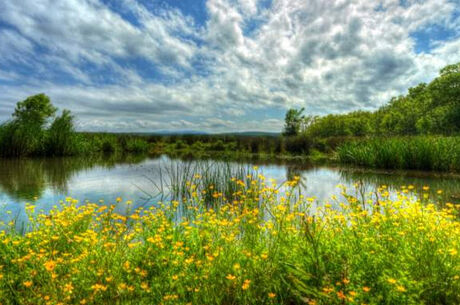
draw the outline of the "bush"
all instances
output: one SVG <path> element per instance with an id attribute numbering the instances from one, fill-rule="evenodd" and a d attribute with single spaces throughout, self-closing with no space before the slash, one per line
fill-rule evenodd
<path id="1" fill-rule="evenodd" d="M 312 143 L 310 138 L 304 135 L 299 135 L 301 136 L 286 137 L 285 140 L 285 148 L 288 153 L 295 154 L 309 154 Z"/>
<path id="2" fill-rule="evenodd" d="M 149 146 L 148 142 L 144 139 L 138 138 L 129 138 L 126 142 L 124 150 L 127 152 L 134 153 L 144 153 L 148 151 Z"/>
<path id="3" fill-rule="evenodd" d="M 220 139 L 215 142 L 211 144 L 210 149 L 214 151 L 223 151 L 225 150 L 225 146 L 224 142 Z"/>

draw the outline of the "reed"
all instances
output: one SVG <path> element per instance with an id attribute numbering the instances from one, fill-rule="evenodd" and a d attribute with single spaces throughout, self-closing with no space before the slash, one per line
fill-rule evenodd
<path id="1" fill-rule="evenodd" d="M 460 137 L 424 136 L 409 137 L 373 138 L 343 143 L 338 149 L 338 159 L 342 163 L 368 167 L 391 169 L 408 169 L 438 171 L 460 171 Z"/>

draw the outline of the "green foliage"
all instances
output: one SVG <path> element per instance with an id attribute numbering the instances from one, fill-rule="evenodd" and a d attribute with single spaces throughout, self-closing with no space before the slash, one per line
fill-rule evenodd
<path id="1" fill-rule="evenodd" d="M 215 151 L 221 151 L 225 150 L 226 147 L 224 141 L 223 143 L 222 139 L 218 139 L 217 141 L 211 144 L 211 149 Z"/>
<path id="2" fill-rule="evenodd" d="M 293 154 L 300 155 L 302 154 L 307 155 L 309 152 L 312 144 L 309 138 L 301 135 L 300 136 L 290 137 L 285 138 L 284 141 L 284 146 L 286 150 L 287 151 Z"/>
<path id="3" fill-rule="evenodd" d="M 7 122 L 0 126 L 0 155 L 3 157 L 13 157 L 29 155 L 37 153 L 41 153 L 44 135 L 42 130 L 35 128 L 35 125 L 23 124 L 17 120 Z"/>
<path id="4" fill-rule="evenodd" d="M 306 129 L 306 134 L 315 137 L 360 136 L 387 135 L 443 134 L 448 135 L 460 132 L 460 63 L 442 68 L 440 75 L 429 84 L 422 83 L 415 87 L 409 89 L 406 95 L 393 98 L 388 104 L 382 107 L 375 112 L 365 112 L 359 111 L 341 115 L 328 115 L 314 120 Z"/>
<path id="5" fill-rule="evenodd" d="M 74 118 L 71 114 L 69 110 L 64 110 L 60 116 L 56 117 L 50 127 L 47 131 L 47 137 L 45 145 L 46 149 L 46 156 L 69 156 L 78 154 L 79 144 L 79 139 L 74 129 Z"/>
<path id="6" fill-rule="evenodd" d="M 301 108 L 300 110 L 294 109 L 289 109 L 286 114 L 285 117 L 285 124 L 283 132 L 283 135 L 288 136 L 293 136 L 298 135 L 301 129 L 302 122 L 304 119 L 303 113 L 305 109 Z"/>
<path id="7" fill-rule="evenodd" d="M 346 142 L 338 148 L 338 157 L 341 162 L 351 164 L 362 166 L 379 168 L 394 169 L 437 170 L 435 171 L 460 171 L 460 137 L 422 136 L 410 137 L 375 138 Z"/>
<path id="8" fill-rule="evenodd" d="M 127 152 L 136 153 L 143 153 L 147 152 L 149 147 L 148 143 L 144 140 L 136 138 L 134 139 L 132 139 L 127 142 L 126 150 Z"/>
<path id="9" fill-rule="evenodd" d="M 359 136 L 363 136 L 371 133 L 373 129 L 372 124 L 372 113 L 368 112 L 358 111 L 357 112 L 353 112 L 347 115 L 328 115 L 313 121 L 306 131 L 307 135 L 314 137 L 324 138 L 329 137 Z"/>
<path id="10" fill-rule="evenodd" d="M 49 118 L 53 116 L 57 110 L 51 103 L 49 97 L 44 94 L 37 94 L 29 97 L 23 101 L 17 103 L 17 105 L 13 114 L 13 118 L 23 124 L 28 124 L 33 125 L 36 127 L 42 128 Z"/>

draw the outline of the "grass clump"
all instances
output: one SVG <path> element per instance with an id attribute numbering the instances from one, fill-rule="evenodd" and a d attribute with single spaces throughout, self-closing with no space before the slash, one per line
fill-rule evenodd
<path id="1" fill-rule="evenodd" d="M 390 200 L 387 189 L 382 187 L 377 195 L 361 201 L 344 193 L 345 200 L 332 202 L 321 207 L 315 205 L 314 199 L 294 194 L 298 178 L 286 183 L 284 195 L 280 195 L 278 186 L 267 183 L 263 176 L 254 176 L 248 181 L 234 180 L 237 196 L 230 201 L 220 194 L 224 203 L 213 208 L 206 207 L 205 192 L 214 190 L 198 188 L 199 174 L 190 182 L 191 196 L 180 202 L 160 203 L 149 208 L 131 209 L 132 203 L 118 199 L 118 211 L 122 205 L 127 206 L 127 214 L 116 213 L 114 205 L 106 206 L 90 203 L 79 204 L 70 198 L 48 213 L 35 212 L 35 206 L 26 206 L 31 218 L 28 234 L 22 235 L 6 229 L 0 233 L 0 300 L 5 304 L 174 304 L 458 304 L 460 300 L 460 258 L 458 253 L 460 242 L 460 223 L 456 220 L 458 206 L 448 205 L 446 209 L 438 210 L 431 204 L 425 205 L 402 192 L 395 200 Z"/>
<path id="2" fill-rule="evenodd" d="M 348 142 L 341 145 L 338 149 L 338 157 L 340 161 L 344 163 L 376 168 L 395 169 L 408 169 L 423 170 L 446 171 L 460 171 L 460 137 L 424 136 L 410 137 L 373 138 Z"/>

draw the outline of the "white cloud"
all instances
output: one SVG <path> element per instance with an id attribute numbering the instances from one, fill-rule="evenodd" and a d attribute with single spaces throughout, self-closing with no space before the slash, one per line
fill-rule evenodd
<path id="1" fill-rule="evenodd" d="M 138 12 L 139 21 L 146 23 L 143 28 L 136 27 L 116 13 L 110 10 L 98 1 L 94 0 L 67 0 L 63 1 L 41 0 L 24 0 L 22 1 L 7 1 L 2 4 L 0 15 L 0 19 L 14 27 L 25 37 L 38 44 L 51 49 L 53 53 L 58 54 L 77 65 L 82 59 L 88 60 L 95 64 L 104 64 L 111 61 L 106 56 L 125 58 L 135 56 L 144 57 L 159 65 L 168 65 L 175 64 L 187 66 L 189 58 L 194 54 L 194 44 L 180 39 L 169 34 L 176 28 L 170 24 L 176 24 L 179 29 L 184 28 L 184 18 L 176 11 L 164 16 L 143 16 L 140 8 Z"/>
<path id="2" fill-rule="evenodd" d="M 460 25 L 460 18 L 451 20 L 453 12 L 460 9 L 456 2 L 445 0 L 407 0 L 403 7 L 398 0 L 365 1 L 357 0 L 306 1 L 302 0 L 273 0 L 270 7 L 263 7 L 258 0 L 208 0 L 205 7 L 208 19 L 200 24 L 185 12 L 172 8 L 151 11 L 136 0 L 124 0 L 117 2 L 122 8 L 122 14 L 96 0 L 25 0 L 21 1 L 5 1 L 0 4 L 0 20 L 9 27 L 0 29 L 0 97 L 2 106 L 1 117 L 13 108 L 16 101 L 36 92 L 46 92 L 60 108 L 69 108 L 76 113 L 83 129 L 107 130 L 174 129 L 203 129 L 207 131 L 281 129 L 285 109 L 292 107 L 305 107 L 309 114 L 337 113 L 360 109 L 372 110 L 387 102 L 391 96 L 403 93 L 411 86 L 432 79 L 443 66 L 460 60 L 460 36 L 450 41 L 437 41 L 430 52 L 417 54 L 414 50 L 415 40 L 410 33 L 436 25 L 455 31 Z M 38 71 L 30 73 L 15 69 L 16 64 Z M 5 78 L 22 82 L 14 85 L 2 82 Z M 140 58 L 142 63 L 131 64 Z"/>

